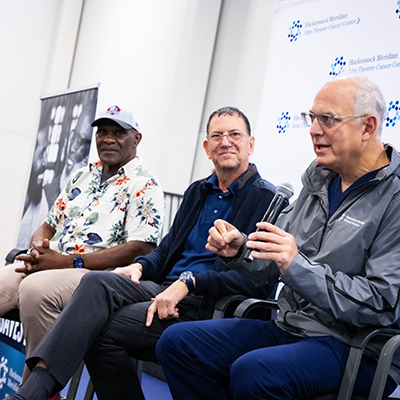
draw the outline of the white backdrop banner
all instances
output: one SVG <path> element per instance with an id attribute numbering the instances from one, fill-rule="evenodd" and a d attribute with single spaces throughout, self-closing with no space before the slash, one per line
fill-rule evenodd
<path id="1" fill-rule="evenodd" d="M 363 74 L 369 77 L 380 86 L 387 102 L 387 114 L 382 137 L 383 141 L 391 143 L 400 151 L 400 56 L 399 38 L 400 34 L 400 0 L 300 0 L 277 0 L 272 31 L 269 59 L 258 120 L 254 130 L 256 139 L 256 148 L 252 159 L 257 165 L 263 177 L 277 185 L 282 182 L 291 182 L 295 189 L 295 198 L 299 193 L 301 186 L 301 174 L 315 157 L 313 152 L 308 128 L 302 123 L 300 113 L 309 110 L 312 106 L 314 97 L 323 84 L 339 75 Z"/>

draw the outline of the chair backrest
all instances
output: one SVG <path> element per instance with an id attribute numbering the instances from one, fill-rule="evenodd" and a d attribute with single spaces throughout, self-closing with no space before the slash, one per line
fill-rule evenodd
<path id="1" fill-rule="evenodd" d="M 183 195 L 178 194 L 169 192 L 164 192 L 165 198 L 165 216 L 160 237 L 163 238 L 168 232 L 173 222 L 176 213 L 183 199 Z"/>

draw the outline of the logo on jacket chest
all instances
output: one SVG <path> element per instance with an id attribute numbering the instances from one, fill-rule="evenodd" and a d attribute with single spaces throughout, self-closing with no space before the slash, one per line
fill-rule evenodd
<path id="1" fill-rule="evenodd" d="M 346 223 L 350 224 L 357 227 L 361 227 L 365 225 L 365 222 L 359 220 L 355 218 L 351 217 L 345 213 L 343 213 L 341 217 L 340 217 L 338 221 L 342 221 Z"/>

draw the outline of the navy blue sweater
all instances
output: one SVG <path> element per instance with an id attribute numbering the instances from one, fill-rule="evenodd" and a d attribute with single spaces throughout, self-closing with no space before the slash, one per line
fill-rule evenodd
<path id="1" fill-rule="evenodd" d="M 182 256 L 186 238 L 195 225 L 210 189 L 206 183 L 208 177 L 191 184 L 185 192 L 182 202 L 168 233 L 162 240 L 159 246 L 152 252 L 145 256 L 139 256 L 134 260 L 143 266 L 142 280 L 150 280 L 162 283 L 175 264 Z M 198 319 L 211 318 L 215 302 L 222 296 L 230 294 L 242 294 L 250 297 L 267 298 L 275 291 L 275 283 L 257 287 L 247 278 L 236 271 L 229 269 L 217 256 L 213 269 L 201 274 L 195 274 L 196 283 L 195 294 L 204 296 Z M 228 222 L 234 225 L 242 232 L 248 234 L 256 230 L 256 223 L 261 220 L 275 193 L 275 186 L 260 177 L 255 164 L 240 178 L 238 189 L 234 195 L 230 220 Z"/>

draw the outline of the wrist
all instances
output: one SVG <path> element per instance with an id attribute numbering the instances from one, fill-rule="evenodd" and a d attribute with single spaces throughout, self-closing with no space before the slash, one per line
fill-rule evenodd
<path id="1" fill-rule="evenodd" d="M 137 265 L 137 269 L 142 273 L 143 272 L 143 268 L 142 264 L 138 263 L 136 263 Z"/>
<path id="2" fill-rule="evenodd" d="M 193 293 L 195 289 L 195 280 L 192 272 L 190 271 L 186 271 L 182 272 L 179 278 L 179 280 L 185 283 L 188 289 L 189 293 Z"/>

